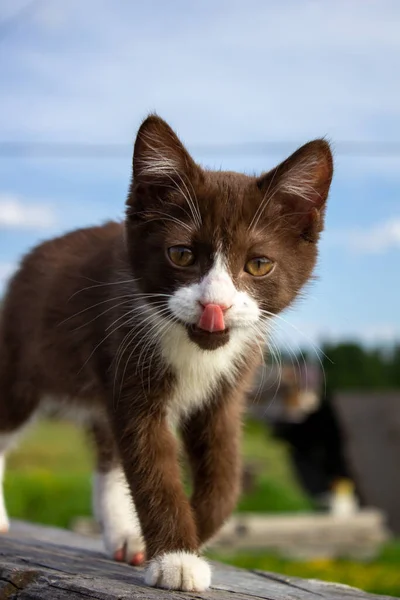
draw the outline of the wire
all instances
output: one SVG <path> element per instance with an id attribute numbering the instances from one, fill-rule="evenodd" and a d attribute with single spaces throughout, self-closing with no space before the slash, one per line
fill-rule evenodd
<path id="1" fill-rule="evenodd" d="M 36 158 L 71 159 L 75 158 L 84 159 L 119 159 L 129 157 L 132 152 L 132 145 L 124 143 L 95 143 L 73 142 L 28 142 L 0 141 L 0 158 Z M 233 144 L 190 144 L 190 150 L 199 155 L 236 156 L 240 157 L 247 156 L 258 156 L 289 153 L 301 146 L 302 142 L 288 141 L 273 141 L 269 142 L 253 142 Z M 400 142 L 382 141 L 338 141 L 333 144 L 335 155 L 339 155 L 351 157 L 400 157 Z"/>

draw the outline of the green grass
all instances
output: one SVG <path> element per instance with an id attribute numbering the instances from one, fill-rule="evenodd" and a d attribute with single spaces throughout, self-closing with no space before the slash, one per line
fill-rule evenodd
<path id="1" fill-rule="evenodd" d="M 75 516 L 89 516 L 91 512 L 91 498 L 90 494 L 92 461 L 90 447 L 80 430 L 68 423 L 54 421 L 50 423 L 44 422 L 31 429 L 18 448 L 9 455 L 5 481 L 5 493 L 8 510 L 11 517 L 47 524 L 68 527 Z"/>
<path id="2" fill-rule="evenodd" d="M 91 511 L 90 504 L 90 479 L 88 475 L 65 473 L 54 474 L 44 469 L 33 469 L 31 473 L 10 472 L 7 476 L 5 486 L 5 492 L 8 510 L 12 517 L 40 523 L 68 528 L 74 516 L 89 516 Z"/>
<path id="3" fill-rule="evenodd" d="M 243 495 L 237 510 L 245 512 L 294 512 L 312 510 L 312 503 L 303 492 L 295 479 L 289 463 L 286 445 L 272 438 L 268 431 L 262 424 L 249 420 L 244 427 L 243 452 L 244 460 L 254 468 L 257 475 L 254 492 Z"/>
<path id="4" fill-rule="evenodd" d="M 15 451 L 10 454 L 8 460 L 8 467 L 10 471 L 29 472 L 33 468 L 39 468 L 56 474 L 63 472 L 86 474 L 90 472 L 92 463 L 92 456 L 90 444 L 88 444 L 82 431 L 68 422 L 60 421 L 44 421 L 30 428 Z"/>
<path id="5" fill-rule="evenodd" d="M 400 597 L 400 542 L 392 542 L 387 545 L 376 559 L 364 562 L 342 559 L 317 559 L 305 561 L 298 561 L 281 558 L 275 555 L 263 553 L 264 554 L 239 553 L 230 555 L 226 554 L 209 553 L 210 558 L 240 567 L 250 569 L 257 569 L 279 573 L 285 575 L 339 582 L 373 593 Z"/>
<path id="6" fill-rule="evenodd" d="M 5 483 L 6 500 L 10 516 L 36 522 L 67 527 L 76 516 L 91 516 L 91 499 L 90 494 L 92 462 L 92 452 L 81 431 L 66 422 L 45 422 L 32 429 L 19 446 L 9 457 Z M 346 583 L 370 592 L 400 596 L 400 542 L 388 544 L 377 559 L 368 563 L 345 560 L 316 560 L 304 562 L 289 560 L 270 554 L 252 554 L 212 555 L 220 560 L 242 567 L 274 571 L 284 574 L 315 578 Z M 271 438 L 261 424 L 248 422 L 245 429 L 243 452 L 246 463 L 251 464 L 257 474 L 254 489 L 241 499 L 238 509 L 247 512 L 274 512 L 311 510 L 312 505 L 298 485 L 291 470 L 285 445 Z"/>

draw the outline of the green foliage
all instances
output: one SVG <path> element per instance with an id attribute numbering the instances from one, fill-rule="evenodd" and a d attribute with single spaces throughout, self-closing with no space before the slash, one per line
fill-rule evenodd
<path id="1" fill-rule="evenodd" d="M 400 344 L 392 349 L 369 349 L 353 342 L 334 345 L 326 344 L 323 348 L 325 356 L 322 360 L 326 375 L 328 389 L 332 391 L 340 389 L 379 390 L 396 389 L 400 388 Z"/>
<path id="2" fill-rule="evenodd" d="M 92 457 L 87 443 L 82 432 L 74 426 L 65 422 L 53 421 L 49 423 L 44 422 L 32 429 L 15 452 L 11 453 L 8 459 L 5 482 L 5 494 L 8 510 L 11 517 L 68 528 L 72 519 L 77 516 L 89 516 L 91 512 L 91 497 L 90 486 Z"/>

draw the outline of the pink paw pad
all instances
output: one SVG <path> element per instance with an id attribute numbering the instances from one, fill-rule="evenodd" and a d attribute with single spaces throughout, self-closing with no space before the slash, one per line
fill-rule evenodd
<path id="1" fill-rule="evenodd" d="M 136 566 L 140 566 L 144 564 L 145 560 L 145 555 L 143 552 L 139 552 L 135 554 L 134 554 L 131 559 L 130 562 L 131 565 Z"/>
<path id="2" fill-rule="evenodd" d="M 138 552 L 132 555 L 132 556 L 129 561 L 127 561 L 126 556 L 126 552 L 124 548 L 117 550 L 114 554 L 114 560 L 118 562 L 128 562 L 133 566 L 140 566 L 144 564 L 145 560 L 145 554 L 142 552 Z"/>
<path id="3" fill-rule="evenodd" d="M 114 554 L 114 560 L 118 562 L 123 562 L 125 558 L 125 554 L 124 549 L 118 549 Z"/>

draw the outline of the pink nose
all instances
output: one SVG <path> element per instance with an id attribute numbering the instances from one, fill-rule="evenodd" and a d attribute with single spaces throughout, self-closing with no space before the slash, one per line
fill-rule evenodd
<path id="1" fill-rule="evenodd" d="M 197 325 L 200 329 L 202 329 L 211 333 L 225 330 L 224 313 L 229 307 L 224 305 L 208 303 L 209 304 L 202 304 L 203 310 Z"/>
<path id="2" fill-rule="evenodd" d="M 219 307 L 223 312 L 227 311 L 233 305 L 228 305 L 224 303 L 214 303 L 204 302 L 200 301 L 199 303 L 203 309 L 207 308 L 209 306 Z"/>

